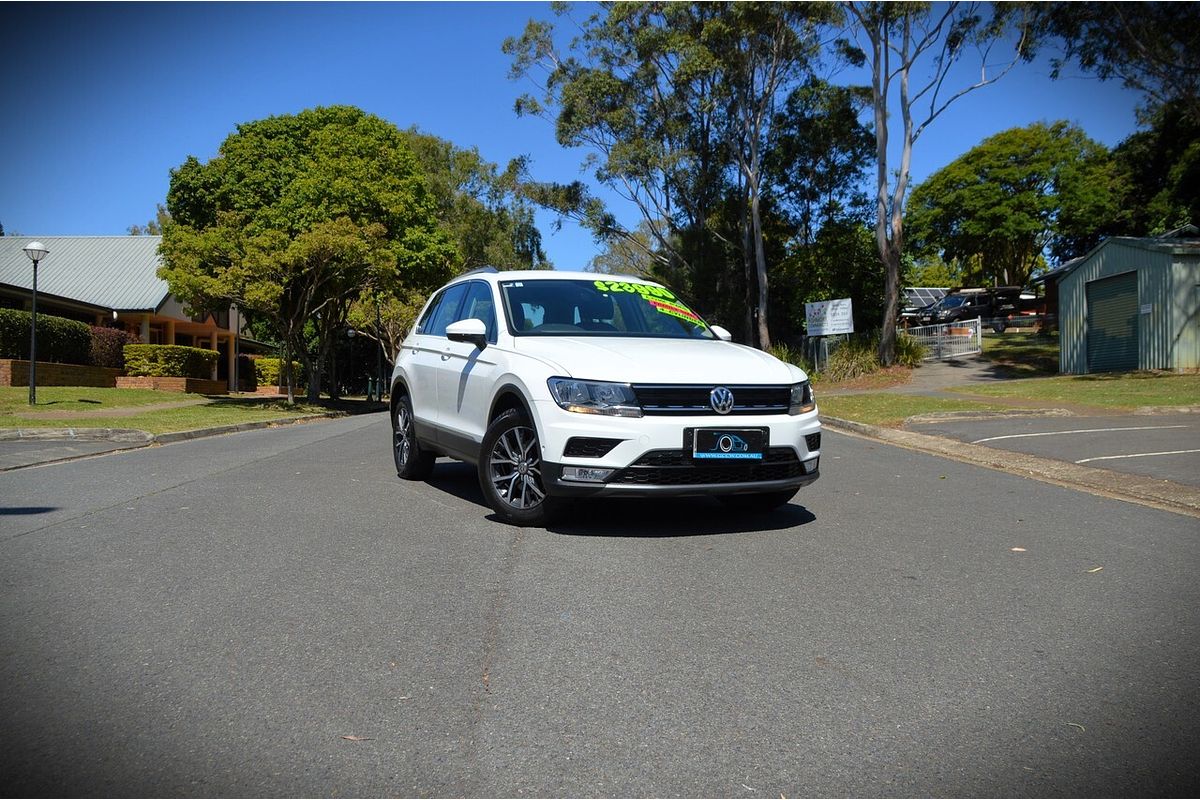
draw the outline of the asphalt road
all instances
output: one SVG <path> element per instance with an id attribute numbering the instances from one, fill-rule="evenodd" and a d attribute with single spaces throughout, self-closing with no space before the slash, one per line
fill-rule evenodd
<path id="1" fill-rule="evenodd" d="M 391 471 L 386 419 L 372 416 L 204 439 L 0 474 L 0 771 L 11 795 L 124 796 L 1032 796 L 1192 796 L 1200 769 L 1200 704 L 1197 687 L 1200 538 L 1196 520 L 827 431 L 820 480 L 774 516 L 742 518 L 709 501 L 580 503 L 573 523 L 551 531 L 515 529 L 493 521 L 467 468 L 447 462 L 430 485 L 399 482 Z"/>
<path id="2" fill-rule="evenodd" d="M 1192 486 L 1200 486 L 1200 414 L 1175 414 L 1065 417 L 1011 417 L 909 424 L 908 429 L 923 433 L 1115 471 L 1161 479 Z"/>

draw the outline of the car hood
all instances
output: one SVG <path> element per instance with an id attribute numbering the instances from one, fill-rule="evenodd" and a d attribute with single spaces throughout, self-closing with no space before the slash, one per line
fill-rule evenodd
<path id="1" fill-rule="evenodd" d="M 626 383 L 709 384 L 788 384 L 805 379 L 802 371 L 760 350 L 723 341 L 705 340 L 610 337 L 538 337 L 526 336 L 515 339 L 514 349 L 523 354 L 538 358 L 552 365 L 565 377 Z"/>

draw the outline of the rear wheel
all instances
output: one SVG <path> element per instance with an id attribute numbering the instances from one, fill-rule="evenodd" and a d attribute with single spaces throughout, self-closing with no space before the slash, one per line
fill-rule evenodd
<path id="1" fill-rule="evenodd" d="M 415 421 L 410 400 L 407 395 L 401 395 L 397 400 L 392 412 L 393 444 L 394 461 L 399 477 L 412 480 L 425 480 L 430 476 L 435 462 L 434 454 L 423 450 L 417 439 L 415 431 Z"/>
<path id="2" fill-rule="evenodd" d="M 732 509 L 754 513 L 771 511 L 788 503 L 797 493 L 799 489 L 787 489 L 778 491 L 752 494 L 723 495 L 719 498 L 725 505 Z"/>
<path id="3" fill-rule="evenodd" d="M 524 412 L 516 409 L 511 409 L 498 416 L 489 427 L 483 439 L 478 470 L 481 487 L 486 499 L 495 512 L 509 522 L 521 526 L 545 526 L 559 515 L 565 504 L 563 499 L 548 496 L 543 483 L 541 449 L 536 431 Z"/>

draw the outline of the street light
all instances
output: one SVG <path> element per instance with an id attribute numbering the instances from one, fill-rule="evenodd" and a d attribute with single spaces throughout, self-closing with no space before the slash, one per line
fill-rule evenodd
<path id="1" fill-rule="evenodd" d="M 33 262 L 33 275 L 31 313 L 30 354 L 29 371 L 29 405 L 36 405 L 36 330 L 37 306 L 37 272 L 39 261 L 45 257 L 49 252 L 45 245 L 37 241 L 32 241 L 22 249 Z"/>

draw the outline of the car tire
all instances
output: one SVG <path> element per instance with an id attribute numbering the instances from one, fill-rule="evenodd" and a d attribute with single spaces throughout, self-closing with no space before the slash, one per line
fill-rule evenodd
<path id="1" fill-rule="evenodd" d="M 788 503 L 798 493 L 798 488 L 770 492 L 747 494 L 724 495 L 719 498 L 730 509 L 746 512 L 757 513 L 772 511 Z"/>
<path id="2" fill-rule="evenodd" d="M 415 420 L 410 399 L 406 394 L 398 397 L 393 407 L 391 418 L 393 434 L 393 454 L 398 477 L 410 480 L 426 480 L 431 474 L 436 456 L 422 448 L 416 436 Z"/>
<path id="3" fill-rule="evenodd" d="M 565 504 L 565 499 L 551 497 L 546 493 L 541 471 L 542 466 L 541 449 L 536 430 L 523 410 L 510 409 L 499 416 L 490 424 L 483 439 L 478 469 L 479 481 L 485 498 L 494 511 L 507 522 L 524 527 L 544 527 L 559 516 Z"/>
<path id="4" fill-rule="evenodd" d="M 998 321 L 992 324 L 993 331 L 998 334 L 1002 334 L 1006 330 L 1007 324 L 1003 321 Z"/>

